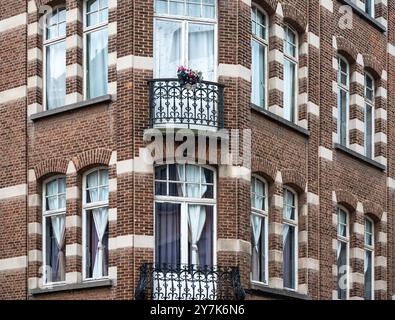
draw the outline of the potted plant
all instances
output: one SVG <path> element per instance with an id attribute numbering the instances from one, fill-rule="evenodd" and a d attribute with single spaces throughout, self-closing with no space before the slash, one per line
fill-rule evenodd
<path id="1" fill-rule="evenodd" d="M 189 90 L 195 89 L 198 83 L 202 81 L 203 77 L 202 76 L 202 72 L 200 71 L 193 70 L 190 68 L 186 68 L 182 66 L 178 67 L 177 75 L 181 86 Z"/>

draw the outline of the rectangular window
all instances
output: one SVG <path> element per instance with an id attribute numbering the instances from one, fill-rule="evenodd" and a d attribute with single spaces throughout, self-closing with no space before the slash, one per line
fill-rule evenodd
<path id="1" fill-rule="evenodd" d="M 349 66 L 347 62 L 343 58 L 339 57 L 338 60 L 338 99 L 337 103 L 338 109 L 338 142 L 344 146 L 348 146 L 348 125 L 349 103 Z"/>
<path id="2" fill-rule="evenodd" d="M 348 297 L 348 266 L 349 262 L 348 258 L 349 242 L 348 213 L 344 210 L 338 207 L 337 219 L 338 217 L 337 232 L 338 241 L 337 256 L 337 273 L 338 271 L 337 279 L 337 283 L 338 299 L 342 300 L 346 300 Z"/>
<path id="3" fill-rule="evenodd" d="M 84 248 L 84 279 L 97 279 L 108 276 L 108 225 L 108 203 L 109 199 L 108 174 L 108 170 L 104 169 L 99 169 L 88 173 L 84 178 L 84 198 L 83 207 L 84 211 L 83 222 L 84 240 L 83 238 Z"/>
<path id="4" fill-rule="evenodd" d="M 267 283 L 267 269 L 266 267 L 267 263 L 266 259 L 267 253 L 267 217 L 256 214 L 252 214 L 251 218 L 252 230 L 252 242 L 253 246 L 252 253 L 252 280 L 258 282 Z"/>
<path id="5" fill-rule="evenodd" d="M 365 0 L 365 12 L 370 16 L 374 18 L 375 16 L 375 0 Z"/>
<path id="6" fill-rule="evenodd" d="M 296 290 L 297 282 L 297 214 L 297 203 L 296 194 L 292 191 L 288 189 L 284 189 L 283 219 L 283 282 L 284 288 Z"/>
<path id="7" fill-rule="evenodd" d="M 66 203 L 66 189 L 65 178 L 57 178 L 50 181 L 44 185 L 43 196 L 43 246 L 44 284 L 59 282 L 63 282 L 65 279 L 65 229 Z"/>
<path id="8" fill-rule="evenodd" d="M 86 5 L 85 26 L 86 60 L 86 94 L 88 100 L 108 93 L 108 5 L 107 0 L 89 0 Z"/>
<path id="9" fill-rule="evenodd" d="M 365 218 L 365 246 L 364 269 L 364 296 L 365 300 L 374 300 L 374 292 L 373 287 L 374 281 L 374 224 L 372 220 L 368 218 Z"/>
<path id="10" fill-rule="evenodd" d="M 44 73 L 45 77 L 44 86 L 44 102 L 47 110 L 53 109 L 65 105 L 66 87 L 66 43 L 65 39 L 66 35 L 66 11 L 64 7 L 61 7 L 54 10 L 50 16 L 46 19 L 46 30 L 44 33 Z"/>
<path id="11" fill-rule="evenodd" d="M 375 91 L 375 87 L 373 78 L 369 74 L 365 74 L 365 112 L 364 116 L 365 132 L 365 155 L 370 158 L 374 158 L 374 123 L 375 119 L 374 115 Z"/>

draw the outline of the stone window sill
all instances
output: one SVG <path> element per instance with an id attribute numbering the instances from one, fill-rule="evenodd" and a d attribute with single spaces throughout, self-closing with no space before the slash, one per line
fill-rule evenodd
<path id="1" fill-rule="evenodd" d="M 252 283 L 251 285 L 251 289 L 247 291 L 246 289 L 247 293 L 256 295 L 263 296 L 263 295 L 272 297 L 276 299 L 284 299 L 305 300 L 310 300 L 310 296 L 296 292 L 291 290 L 283 289 L 271 288 L 265 285 L 261 284 Z"/>
<path id="2" fill-rule="evenodd" d="M 288 128 L 292 129 L 294 131 L 307 137 L 311 136 L 310 135 L 310 131 L 298 125 L 279 116 L 267 110 L 258 107 L 252 104 L 251 106 L 252 110 L 256 111 L 256 112 L 265 116 L 271 120 L 273 120 Z"/>
<path id="3" fill-rule="evenodd" d="M 363 155 L 362 155 L 355 151 L 350 149 L 349 148 L 337 143 L 335 143 L 334 146 L 335 149 L 340 151 L 363 162 L 378 169 L 382 171 L 384 171 L 386 170 L 386 166 L 378 162 Z"/>
<path id="4" fill-rule="evenodd" d="M 99 280 L 95 280 L 82 282 L 83 283 L 67 284 L 55 285 L 51 287 L 45 287 L 34 289 L 28 290 L 31 295 L 45 294 L 66 291 L 79 290 L 95 288 L 104 287 L 111 287 L 113 283 L 111 279 L 103 279 Z"/>
<path id="5" fill-rule="evenodd" d="M 371 24 L 380 31 L 384 33 L 385 32 L 387 31 L 386 27 L 379 22 L 374 18 L 373 18 L 366 13 L 365 11 L 360 8 L 354 3 L 350 0 L 339 0 L 343 3 L 351 7 L 354 12 L 362 18 L 369 22 Z"/>
<path id="6" fill-rule="evenodd" d="M 110 95 L 106 95 L 95 98 L 67 105 L 57 108 L 40 112 L 32 115 L 30 116 L 30 120 L 34 122 L 35 121 L 45 118 L 53 116 L 78 109 L 87 107 L 99 104 L 100 103 L 108 102 L 112 101 L 112 96 Z"/>

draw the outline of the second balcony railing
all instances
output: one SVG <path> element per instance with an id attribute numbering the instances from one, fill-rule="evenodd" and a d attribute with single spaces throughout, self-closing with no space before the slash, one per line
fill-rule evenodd
<path id="1" fill-rule="evenodd" d="M 155 79 L 149 81 L 150 119 L 152 128 L 166 128 L 170 127 L 177 128 L 184 128 L 204 130 L 214 130 L 224 128 L 224 86 L 217 83 L 204 81 L 197 84 L 195 88 L 189 89 L 181 86 L 178 79 Z"/>

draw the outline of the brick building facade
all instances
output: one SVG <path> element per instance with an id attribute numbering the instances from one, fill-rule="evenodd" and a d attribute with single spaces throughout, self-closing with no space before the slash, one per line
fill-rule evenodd
<path id="1" fill-rule="evenodd" d="M 188 264 L 204 259 L 215 265 L 238 268 L 247 299 L 295 298 L 300 299 L 391 299 L 395 294 L 395 111 L 390 107 L 395 101 L 395 3 L 391 0 L 255 0 L 178 1 L 132 0 L 32 0 L 20 1 L 2 0 L 0 10 L 0 109 L 1 113 L 0 140 L 0 299 L 135 299 L 143 263 L 153 263 L 165 245 L 158 238 L 159 204 L 173 202 L 171 212 L 179 210 L 176 225 L 188 233 L 180 233 L 175 261 Z M 146 129 L 159 128 L 163 117 L 176 130 L 195 123 L 194 129 L 238 129 L 242 139 L 251 134 L 251 162 L 169 167 L 171 159 L 152 165 L 144 161 L 143 153 L 149 142 L 143 140 Z M 196 98 L 172 96 L 180 87 L 167 80 L 166 50 L 161 47 L 174 40 L 161 36 L 173 28 L 179 31 L 177 66 L 185 63 L 205 71 L 206 82 L 198 86 L 200 108 L 213 108 L 214 120 L 197 123 L 196 118 L 177 121 L 177 115 L 155 116 L 162 101 L 179 106 L 180 99 L 196 102 Z M 185 191 L 192 190 L 188 176 L 197 170 L 202 173 L 195 185 L 205 192 L 194 202 L 185 196 L 181 200 L 169 197 L 171 184 Z M 192 232 L 191 208 L 199 210 L 206 229 Z M 212 51 L 211 63 L 201 62 L 203 50 Z M 206 247 L 198 241 L 190 239 L 203 233 Z M 216 96 L 211 101 L 206 90 L 213 90 Z M 235 151 L 247 152 L 240 143 Z M 170 178 L 172 169 L 177 171 L 177 178 Z M 170 189 L 161 194 L 160 184 Z M 345 281 L 345 287 L 339 288 L 341 276 Z M 165 136 L 173 138 L 173 133 L 162 131 Z M 348 267 L 341 271 L 342 258 Z M 65 51 L 51 51 L 57 45 Z M 48 272 L 43 265 L 57 268 Z"/>

